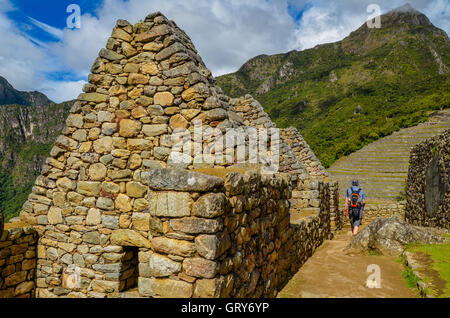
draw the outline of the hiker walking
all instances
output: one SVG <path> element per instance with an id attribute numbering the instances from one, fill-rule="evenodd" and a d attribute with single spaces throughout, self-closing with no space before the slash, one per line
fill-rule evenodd
<path id="1" fill-rule="evenodd" d="M 365 193 L 359 186 L 359 182 L 356 178 L 352 182 L 352 186 L 347 191 L 346 195 L 344 211 L 346 216 L 348 210 L 353 235 L 357 235 L 363 216 L 363 211 L 366 201 Z"/>

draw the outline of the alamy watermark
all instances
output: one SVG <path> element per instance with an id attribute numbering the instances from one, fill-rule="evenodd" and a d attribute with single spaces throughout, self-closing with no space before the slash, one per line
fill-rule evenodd
<path id="1" fill-rule="evenodd" d="M 228 128 L 223 131 L 219 128 L 203 127 L 201 120 L 194 121 L 193 133 L 187 129 L 181 128 L 175 129 L 171 135 L 172 150 L 171 150 L 168 161 L 172 165 L 187 166 L 191 164 L 227 165 L 244 164 L 254 164 L 261 167 L 261 173 L 268 174 L 275 173 L 279 171 L 280 139 L 280 133 L 278 128 L 256 128 L 252 127 L 240 128 Z"/>
<path id="2" fill-rule="evenodd" d="M 75 4 L 69 4 L 71 5 L 67 6 L 66 11 L 68 13 L 72 13 L 67 17 L 66 22 L 67 28 L 72 29 L 77 28 L 75 29 L 80 29 L 81 27 L 81 9 L 79 5 Z"/>
<path id="3" fill-rule="evenodd" d="M 366 280 L 366 287 L 371 288 L 381 288 L 381 269 L 379 265 L 375 264 L 370 264 L 369 266 L 368 264 L 366 271 L 367 273 L 371 273 Z"/>
<path id="4" fill-rule="evenodd" d="M 68 266 L 68 267 L 64 269 L 63 274 L 62 286 L 67 289 L 73 290 L 78 289 L 80 289 L 81 285 L 81 268 L 73 264 L 72 264 Z"/>
<path id="5" fill-rule="evenodd" d="M 381 9 L 379 5 L 377 4 L 369 4 L 367 7 L 366 11 L 367 13 L 371 13 L 366 23 L 368 28 L 381 28 Z"/>

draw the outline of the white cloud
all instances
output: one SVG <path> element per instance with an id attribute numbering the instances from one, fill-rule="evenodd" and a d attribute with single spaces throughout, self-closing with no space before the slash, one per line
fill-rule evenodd
<path id="1" fill-rule="evenodd" d="M 51 26 L 35 19 L 31 17 L 28 17 L 32 23 L 36 26 L 40 28 L 46 32 L 50 34 L 56 38 L 60 39 L 62 37 L 63 33 L 63 31 L 57 28 Z"/>
<path id="2" fill-rule="evenodd" d="M 3 42 L 0 48 L 0 75 L 5 76 L 17 89 L 30 90 L 40 89 L 56 101 L 60 101 L 75 98 L 81 90 L 82 83 L 79 78 L 86 78 L 100 49 L 104 47 L 117 19 L 125 19 L 134 24 L 150 13 L 160 11 L 172 20 L 190 36 L 206 64 L 216 76 L 235 71 L 250 58 L 262 54 L 273 54 L 286 52 L 295 49 L 306 49 L 324 43 L 338 41 L 363 24 L 370 14 L 366 12 L 367 5 L 376 1 L 370 0 L 342 0 L 338 2 L 327 0 L 308 1 L 304 0 L 189 0 L 104 0 L 102 5 L 97 9 L 94 16 L 82 11 L 81 28 L 72 30 L 66 29 L 60 30 L 39 21 L 32 19 L 33 24 L 56 37 L 60 41 L 45 44 L 22 33 L 4 13 L 14 8 L 9 0 L 0 0 L 0 30 Z M 435 25 L 442 28 L 448 33 L 450 29 L 450 16 L 449 0 L 409 0 L 413 7 L 425 13 Z M 404 4 L 404 0 L 377 0 L 383 13 Z M 57 81 L 49 79 L 48 74 L 54 72 L 71 73 L 75 75 L 73 81 Z M 288 4 L 298 10 L 304 7 L 308 3 L 301 20 L 294 22 L 287 9 Z"/>
<path id="3" fill-rule="evenodd" d="M 289 47 L 289 38 L 293 36 L 296 26 L 286 10 L 287 4 L 285 0 L 270 1 L 252 0 L 248 1 L 226 0 L 181 0 L 177 1 L 157 0 L 150 1 L 144 0 L 134 0 L 126 2 L 119 0 L 106 0 L 96 13 L 98 18 L 88 14 L 82 15 L 80 29 L 65 31 L 61 42 L 53 45 L 54 52 L 64 60 L 68 67 L 83 74 L 87 74 L 93 61 L 111 33 L 117 19 L 122 18 L 134 23 L 144 19 L 146 15 L 156 11 L 161 11 L 170 19 L 174 20 L 192 39 L 197 49 L 207 65 L 216 76 L 228 72 L 234 71 L 248 59 L 259 54 L 272 54 L 287 51 Z"/>
<path id="4" fill-rule="evenodd" d="M 59 102 L 71 100 L 76 98 L 82 91 L 83 86 L 86 82 L 82 80 L 78 81 L 45 81 L 39 88 L 39 90 L 45 93 L 51 100 Z"/>

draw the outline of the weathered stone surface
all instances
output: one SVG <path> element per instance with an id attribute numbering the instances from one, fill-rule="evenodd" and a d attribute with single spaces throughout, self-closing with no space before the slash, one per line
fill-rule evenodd
<path id="1" fill-rule="evenodd" d="M 70 127 L 82 128 L 84 123 L 83 116 L 79 114 L 70 114 L 67 119 L 66 121 L 66 125 Z"/>
<path id="2" fill-rule="evenodd" d="M 149 222 L 150 217 L 149 213 L 133 213 L 132 218 L 132 222 L 133 226 L 136 230 L 143 231 L 149 231 L 150 229 L 150 220 Z"/>
<path id="3" fill-rule="evenodd" d="M 195 246 L 197 251 L 199 255 L 207 259 L 213 260 L 221 256 L 227 249 L 231 247 L 231 241 L 228 232 L 223 232 L 213 235 L 204 234 L 202 235 L 198 235 L 195 239 Z"/>
<path id="4" fill-rule="evenodd" d="M 152 43 L 148 43 L 143 46 L 143 50 L 149 51 L 153 51 L 156 52 L 163 48 L 164 46 L 163 44 L 154 42 L 150 42 Z"/>
<path id="5" fill-rule="evenodd" d="M 123 40 L 127 42 L 131 42 L 133 37 L 122 29 L 117 27 L 113 30 L 111 37 Z"/>
<path id="6" fill-rule="evenodd" d="M 130 199 L 127 195 L 123 194 L 119 194 L 116 199 L 115 202 L 115 206 L 119 211 L 124 212 L 128 212 L 132 210 L 132 205 L 131 207 Z"/>
<path id="7" fill-rule="evenodd" d="M 160 36 L 167 35 L 170 31 L 169 27 L 164 24 L 153 27 L 151 30 L 139 34 L 135 36 L 135 41 L 140 42 L 149 42 L 154 39 Z"/>
<path id="8" fill-rule="evenodd" d="M 102 223 L 105 228 L 108 228 L 113 230 L 119 228 L 119 218 L 118 216 L 104 215 L 102 217 Z"/>
<path id="9" fill-rule="evenodd" d="M 107 101 L 108 96 L 103 94 L 97 93 L 84 93 L 79 95 L 78 99 L 83 101 L 94 102 L 98 103 Z"/>
<path id="10" fill-rule="evenodd" d="M 346 247 L 347 252 L 362 252 L 370 250 L 376 250 L 388 254 L 400 255 L 403 252 L 407 244 L 414 243 L 428 244 L 449 242 L 450 240 L 442 235 L 444 232 L 431 228 L 425 228 L 408 224 L 396 216 L 389 218 L 378 218 L 373 221 L 365 228 L 355 236 L 353 237 L 351 243 Z"/>
<path id="11" fill-rule="evenodd" d="M 217 262 L 198 257 L 193 258 L 186 258 L 183 262 L 183 269 L 187 275 L 195 277 L 208 278 L 212 278 L 216 275 L 218 268 Z"/>
<path id="12" fill-rule="evenodd" d="M 100 233 L 96 231 L 94 231 L 83 234 L 82 238 L 84 243 L 85 242 L 91 244 L 97 245 L 100 244 Z"/>
<path id="13" fill-rule="evenodd" d="M 202 217 L 207 218 L 214 218 L 221 215 L 225 213 L 226 198 L 223 193 L 210 193 L 203 196 L 196 201 L 193 207 L 193 212 L 194 216 Z"/>
<path id="14" fill-rule="evenodd" d="M 142 74 L 135 73 L 131 73 L 128 78 L 128 84 L 134 85 L 141 84 L 147 84 L 149 79 L 148 78 L 148 77 Z"/>
<path id="15" fill-rule="evenodd" d="M 223 226 L 222 219 L 207 219 L 192 217 L 187 217 L 179 219 L 170 219 L 170 225 L 175 231 L 179 231 L 185 233 L 191 234 L 195 234 L 206 233 L 206 234 L 215 233 L 221 230 Z"/>
<path id="16" fill-rule="evenodd" d="M 62 215 L 62 211 L 60 208 L 56 207 L 51 207 L 47 215 L 47 219 L 49 224 L 61 224 L 63 221 Z"/>
<path id="17" fill-rule="evenodd" d="M 114 230 L 111 235 L 111 243 L 115 245 L 124 246 L 128 246 L 151 248 L 151 243 L 145 238 L 137 232 L 132 230 L 122 229 L 118 230 Z"/>
<path id="18" fill-rule="evenodd" d="M 173 298 L 188 298 L 192 296 L 193 286 L 187 282 L 170 279 L 165 279 L 149 278 L 139 277 L 138 285 L 139 293 L 144 296 L 150 297 Z"/>
<path id="19" fill-rule="evenodd" d="M 96 225 L 100 224 L 101 220 L 101 214 L 100 210 L 95 208 L 90 208 L 92 209 L 89 209 L 86 219 L 86 225 Z"/>
<path id="20" fill-rule="evenodd" d="M 144 125 L 142 131 L 147 137 L 152 137 L 161 135 L 167 133 L 168 129 L 168 125 L 166 124 L 156 124 L 152 125 Z"/>
<path id="21" fill-rule="evenodd" d="M 180 129 L 189 127 L 188 126 L 188 122 L 181 114 L 177 114 L 177 115 L 172 116 L 170 120 L 170 127 L 175 130 L 176 129 Z"/>
<path id="22" fill-rule="evenodd" d="M 222 296 L 221 294 L 223 282 L 223 278 L 217 278 L 213 279 L 200 279 L 196 281 L 194 292 L 194 296 L 192 297 L 199 298 L 211 298 L 228 297 L 226 296 Z"/>
<path id="23" fill-rule="evenodd" d="M 144 197 L 147 192 L 147 187 L 138 182 L 128 182 L 126 186 L 126 193 L 129 197 L 134 198 L 140 198 Z"/>
<path id="24" fill-rule="evenodd" d="M 215 188 L 223 185 L 223 180 L 217 177 L 199 173 L 185 170 L 169 169 L 154 169 L 149 172 L 149 186 L 155 190 L 165 190 L 188 191 L 197 191 L 202 192 L 211 191 Z"/>
<path id="25" fill-rule="evenodd" d="M 155 253 L 150 256 L 148 266 L 149 264 L 149 272 L 150 276 L 157 277 L 166 277 L 177 273 L 181 271 L 182 264 L 174 261 L 167 257 Z"/>
<path id="26" fill-rule="evenodd" d="M 125 58 L 126 57 L 122 55 L 115 52 L 111 50 L 106 49 L 102 48 L 99 54 L 99 56 L 112 61 L 119 60 L 123 58 Z"/>
<path id="27" fill-rule="evenodd" d="M 77 188 L 77 192 L 84 195 L 91 196 L 98 196 L 100 191 L 100 186 L 101 186 L 100 182 L 86 181 L 78 181 Z"/>
<path id="28" fill-rule="evenodd" d="M 177 255 L 187 257 L 195 255 L 195 247 L 194 243 L 186 241 L 179 240 L 162 237 L 156 237 L 152 239 L 152 246 L 155 251 L 163 253 Z"/>
<path id="29" fill-rule="evenodd" d="M 94 141 L 94 142 L 93 146 L 95 151 L 100 154 L 106 154 L 111 152 L 112 148 L 113 141 L 111 137 L 107 136 Z"/>
<path id="30" fill-rule="evenodd" d="M 142 65 L 141 68 L 142 73 L 152 75 L 156 75 L 159 73 L 157 64 L 153 62 L 149 62 Z"/>
<path id="31" fill-rule="evenodd" d="M 172 105 L 174 100 L 174 96 L 169 92 L 159 92 L 155 94 L 154 99 L 154 103 L 158 105 L 164 106 L 168 106 Z"/>
<path id="32" fill-rule="evenodd" d="M 143 151 L 150 150 L 152 147 L 152 142 L 148 140 L 140 139 L 128 139 L 127 142 L 127 148 L 131 151 Z"/>
<path id="33" fill-rule="evenodd" d="M 138 121 L 133 120 L 129 119 L 122 119 L 120 122 L 120 131 L 119 129 L 120 136 L 125 137 L 134 137 L 138 135 L 140 131 L 142 126 L 140 122 Z"/>
<path id="34" fill-rule="evenodd" d="M 107 168 L 101 163 L 97 163 L 92 165 L 91 165 L 89 169 L 89 177 L 94 181 L 98 181 L 103 180 L 106 176 L 107 172 Z"/>
<path id="35" fill-rule="evenodd" d="M 167 192 L 155 192 L 150 194 L 150 214 L 154 216 L 163 217 L 178 217 L 189 216 L 191 212 L 192 199 L 190 197 L 189 193 Z"/>

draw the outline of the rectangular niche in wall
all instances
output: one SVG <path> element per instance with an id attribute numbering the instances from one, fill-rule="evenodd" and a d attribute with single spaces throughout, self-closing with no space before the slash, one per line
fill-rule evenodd
<path id="1" fill-rule="evenodd" d="M 425 206 L 427 215 L 431 217 L 438 213 L 439 207 L 441 202 L 444 197 L 445 193 L 445 186 L 440 166 L 440 157 L 437 153 L 429 164 L 427 168 L 426 175 L 425 200 Z"/>
<path id="2" fill-rule="evenodd" d="M 139 276 L 138 265 L 138 257 L 139 247 L 124 247 L 124 251 L 125 253 L 121 260 L 122 263 L 120 277 L 120 292 L 121 292 L 137 288 L 138 276 Z"/>

